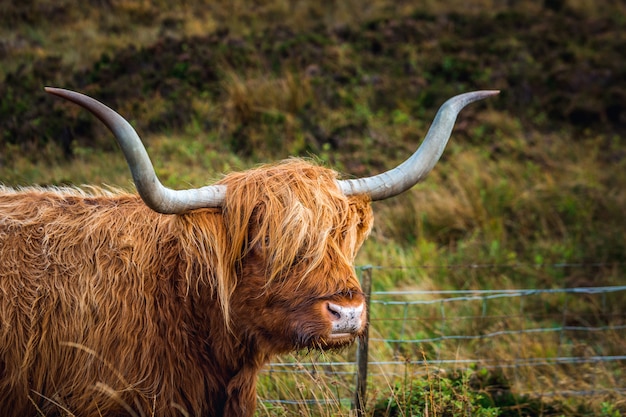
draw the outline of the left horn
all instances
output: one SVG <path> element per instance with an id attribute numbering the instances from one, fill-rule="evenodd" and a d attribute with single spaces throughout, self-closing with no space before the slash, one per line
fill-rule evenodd
<path id="1" fill-rule="evenodd" d="M 468 104 L 498 94 L 499 90 L 484 90 L 457 95 L 444 103 L 439 110 L 423 142 L 415 153 L 411 157 L 395 168 L 375 176 L 365 178 L 342 180 L 338 181 L 340 189 L 348 196 L 362 194 L 369 195 L 372 201 L 383 200 L 397 195 L 407 190 L 425 178 L 435 165 L 441 156 L 448 141 L 458 113 Z"/>
<path id="2" fill-rule="evenodd" d="M 135 130 L 122 116 L 105 105 L 90 97 L 73 91 L 56 88 L 46 87 L 45 92 L 61 97 L 81 106 L 88 110 L 101 120 L 112 132 L 116 138 L 125 156 L 133 177 L 138 192 L 145 204 L 155 211 L 164 214 L 178 214 L 200 208 L 215 207 L 220 207 L 223 203 L 226 192 L 226 186 L 216 185 L 186 190 L 174 190 L 164 187 L 157 177 L 146 150 Z"/>

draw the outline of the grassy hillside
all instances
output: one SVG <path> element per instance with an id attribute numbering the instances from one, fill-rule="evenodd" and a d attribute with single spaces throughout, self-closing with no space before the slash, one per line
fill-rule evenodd
<path id="1" fill-rule="evenodd" d="M 110 134 L 88 113 L 43 93 L 43 86 L 52 85 L 82 91 L 105 102 L 130 119 L 144 139 L 163 183 L 174 188 L 204 185 L 225 172 L 292 156 L 312 156 L 350 176 L 369 175 L 396 165 L 416 149 L 439 105 L 452 95 L 476 89 L 502 89 L 501 96 L 464 109 L 443 158 L 425 182 L 400 197 L 375 204 L 376 226 L 360 255 L 358 263 L 391 266 L 494 264 L 522 264 L 528 267 L 503 270 L 427 269 L 417 277 L 403 269 L 377 273 L 374 289 L 419 285 L 425 288 L 462 289 L 575 287 L 624 284 L 626 265 L 626 84 L 626 6 L 620 2 L 567 0 L 493 2 L 485 0 L 444 2 L 372 1 L 182 1 L 101 0 L 84 2 L 34 0 L 0 4 L 0 181 L 8 185 L 49 184 L 107 184 L 132 188 L 127 167 Z M 555 270 L 539 266 L 573 262 L 590 267 Z"/>
<path id="2" fill-rule="evenodd" d="M 71 2 L 34 1 L 28 7 L 5 5 L 0 72 L 5 76 L 0 86 L 1 176 L 7 184 L 105 183 L 128 186 L 127 169 L 108 132 L 88 113 L 44 94 L 44 84 L 76 89 L 97 97 L 127 116 L 145 139 L 164 183 L 174 187 L 204 184 L 222 172 L 295 155 L 316 157 L 351 176 L 376 173 L 401 161 L 417 147 L 438 106 L 451 95 L 474 89 L 499 88 L 502 96 L 464 109 L 446 154 L 428 181 L 399 199 L 377 205 L 378 219 L 377 237 L 409 247 L 422 238 L 452 249 L 468 239 L 490 245 L 493 241 L 525 260 L 570 260 L 596 262 L 622 262 L 625 250 L 623 234 L 624 186 L 624 133 L 626 129 L 626 62 L 621 58 L 626 46 L 624 7 L 610 3 L 548 2 L 541 8 L 529 1 L 499 8 L 486 1 L 451 5 L 447 8 L 427 3 L 421 6 L 378 0 L 360 6 L 354 14 L 333 3 L 269 2 L 261 4 L 188 2 L 178 5 L 129 1 L 106 1 L 74 7 Z"/>

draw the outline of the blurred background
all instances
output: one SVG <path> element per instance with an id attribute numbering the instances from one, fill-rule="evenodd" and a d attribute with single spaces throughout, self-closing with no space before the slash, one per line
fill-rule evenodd
<path id="1" fill-rule="evenodd" d="M 500 96 L 472 105 L 462 111 L 445 154 L 427 180 L 398 198 L 374 204 L 377 225 L 358 257 L 358 265 L 374 265 L 373 287 L 383 305 L 388 291 L 399 291 L 404 302 L 418 294 L 428 300 L 441 291 L 559 290 L 534 299 L 524 306 L 506 302 L 490 310 L 484 304 L 446 308 L 445 317 L 456 317 L 455 326 L 428 326 L 428 319 L 407 321 L 407 317 L 441 317 L 442 312 L 373 309 L 372 326 L 377 333 L 376 320 L 403 318 L 382 325 L 396 336 L 380 336 L 371 354 L 376 361 L 426 361 L 396 374 L 381 371 L 382 379 L 370 381 L 367 413 L 389 415 L 468 415 L 446 408 L 455 399 L 474 415 L 620 415 L 626 413 L 624 373 L 626 291 L 618 289 L 626 283 L 626 3 L 618 0 L 454 0 L 450 1 L 364 0 L 152 1 L 134 0 L 7 0 L 0 2 L 0 181 L 7 186 L 93 184 L 133 189 L 128 168 L 110 133 L 88 112 L 44 93 L 44 85 L 81 91 L 109 105 L 130 120 L 140 134 L 165 185 L 175 188 L 206 185 L 228 172 L 294 156 L 311 158 L 350 177 L 376 174 L 406 159 L 418 146 L 438 107 L 452 95 L 479 89 L 501 89 Z M 349 407 L 336 386 L 350 385 L 351 371 L 343 379 L 321 382 L 308 371 L 306 384 L 289 373 L 260 383 L 260 415 L 349 415 Z M 554 326 L 562 331 L 540 340 L 530 337 L 489 339 L 489 347 L 438 340 L 447 330 L 456 335 L 481 335 Z M 593 378 L 576 366 L 524 368 L 517 360 L 561 358 L 614 358 L 591 364 Z M 483 359 L 516 363 L 515 372 L 478 373 Z M 435 372 L 426 364 L 444 352 L 460 361 Z M 599 288 L 604 297 L 566 296 L 572 288 Z M 425 391 L 442 395 L 422 404 L 411 393 Z M 352 361 L 353 350 L 323 360 Z M 398 337 L 425 342 L 399 349 Z M 334 401 L 309 402 L 321 390 Z M 498 403 L 495 387 L 508 395 L 508 403 Z M 585 395 L 564 395 L 563 385 Z M 298 364 L 306 355 L 280 359 Z M 307 401 L 296 404 L 275 401 L 295 398 Z M 580 325 L 587 331 L 562 332 Z M 506 317 L 517 319 L 509 330 Z"/>

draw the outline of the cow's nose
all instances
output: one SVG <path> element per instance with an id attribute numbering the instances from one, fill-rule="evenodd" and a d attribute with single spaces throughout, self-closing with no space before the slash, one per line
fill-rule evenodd
<path id="1" fill-rule="evenodd" d="M 365 319 L 365 302 L 355 306 L 353 305 L 342 305 L 331 302 L 327 302 L 326 307 L 329 318 L 332 324 L 331 327 L 331 334 L 355 333 L 362 329 Z"/>

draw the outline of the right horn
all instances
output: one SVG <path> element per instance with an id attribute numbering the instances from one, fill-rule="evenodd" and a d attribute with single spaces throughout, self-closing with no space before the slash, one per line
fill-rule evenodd
<path id="1" fill-rule="evenodd" d="M 499 90 L 484 90 L 457 95 L 444 103 L 439 110 L 423 142 L 413 155 L 397 167 L 385 172 L 371 177 L 338 181 L 339 187 L 346 196 L 368 194 L 372 201 L 383 200 L 397 195 L 407 190 L 425 178 L 435 165 L 441 156 L 448 141 L 458 113 L 468 104 L 499 93 Z"/>

